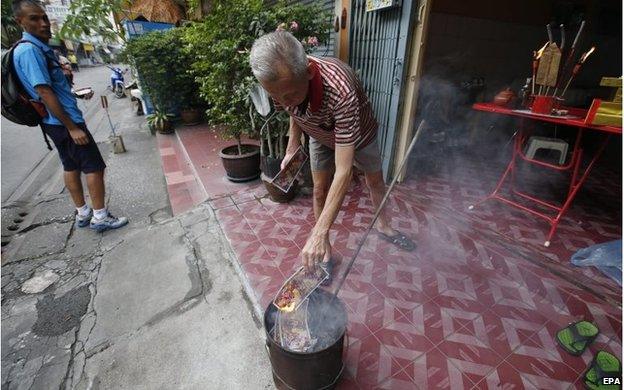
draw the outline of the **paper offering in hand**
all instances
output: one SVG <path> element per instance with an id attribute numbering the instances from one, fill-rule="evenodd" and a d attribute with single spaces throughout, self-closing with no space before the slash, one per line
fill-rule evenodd
<path id="1" fill-rule="evenodd" d="M 308 159 L 307 155 L 301 146 L 300 146 L 291 159 L 287 162 L 285 167 L 277 173 L 277 175 L 270 182 L 286 194 L 289 191 L 301 170 Z"/>
<path id="2" fill-rule="evenodd" d="M 301 266 L 293 275 L 286 280 L 274 298 L 273 303 L 281 312 L 291 312 L 297 309 L 301 303 L 305 301 L 308 297 L 329 275 L 324 269 L 318 267 L 314 273 L 307 273 Z"/>

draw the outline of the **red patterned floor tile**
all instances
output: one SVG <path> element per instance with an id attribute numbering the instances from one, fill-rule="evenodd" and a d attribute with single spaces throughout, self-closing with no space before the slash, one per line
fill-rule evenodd
<path id="1" fill-rule="evenodd" d="M 391 354 L 397 365 L 399 370 L 403 369 L 411 362 L 434 347 L 433 343 L 424 336 L 423 332 L 419 332 L 414 325 L 406 321 L 399 320 L 391 323 L 374 332 L 375 336 Z"/>
<path id="2" fill-rule="evenodd" d="M 253 192 L 242 192 L 244 193 L 236 194 L 232 195 L 232 199 L 234 203 L 238 205 L 247 202 L 257 199 L 254 196 Z"/>
<path id="3" fill-rule="evenodd" d="M 223 197 L 221 198 L 214 199 L 210 201 L 209 202 L 210 206 L 215 210 L 231 206 L 235 205 L 234 204 L 234 203 L 230 197 Z"/>
<path id="4" fill-rule="evenodd" d="M 466 322 L 464 327 L 446 338 L 449 340 L 459 342 L 465 339 L 467 343 L 471 343 L 489 348 L 498 354 L 501 358 L 505 358 L 527 338 L 532 336 L 535 333 L 531 331 L 527 332 L 520 330 L 516 331 L 510 324 L 503 323 L 503 320 L 489 310 Z"/>
<path id="5" fill-rule="evenodd" d="M 302 266 L 301 252 L 299 248 L 293 245 L 293 246 L 289 248 L 277 247 L 263 246 L 267 251 L 269 255 L 280 270 L 284 275 L 290 275 Z"/>
<path id="6" fill-rule="evenodd" d="M 535 386 L 539 388 L 558 389 L 567 389 L 574 383 L 578 376 L 577 372 L 539 347 L 527 349 L 521 353 L 513 352 L 505 361 L 510 364 Z"/>
<path id="7" fill-rule="evenodd" d="M 257 239 L 253 241 L 234 241 L 230 243 L 236 255 L 239 262 L 246 262 L 251 261 L 255 258 L 262 255 L 265 250 L 264 249 L 261 244 Z"/>
<path id="8" fill-rule="evenodd" d="M 416 327 L 416 329 L 423 332 L 428 339 L 437 345 L 441 342 L 466 325 L 466 322 L 476 317 L 477 313 L 466 312 L 462 310 L 440 306 L 433 301 L 428 301 L 412 311 L 411 315 L 407 316 Z"/>
<path id="9" fill-rule="evenodd" d="M 382 383 L 375 387 L 375 389 L 388 390 L 413 390 L 417 388 L 416 384 L 412 378 L 406 371 L 402 370 L 396 374 L 386 380 Z"/>
<path id="10" fill-rule="evenodd" d="M 384 296 L 377 291 L 373 290 L 369 290 L 366 292 L 362 292 L 363 297 L 358 300 L 350 302 L 348 301 L 345 302 L 349 307 L 352 313 L 351 320 L 365 325 L 370 331 L 374 333 L 378 330 L 392 323 L 396 317 L 401 315 Z"/>
<path id="11" fill-rule="evenodd" d="M 373 269 L 370 283 L 386 297 L 395 300 L 419 304 L 427 301 L 431 298 L 426 294 L 425 289 L 432 291 L 437 291 L 436 281 L 430 268 L 422 268 L 418 266 L 399 265 L 385 262 L 378 257 L 374 261 Z"/>
<path id="12" fill-rule="evenodd" d="M 504 321 L 514 324 L 514 323 L 525 324 L 524 327 L 529 327 L 533 328 L 537 331 L 543 327 L 547 320 L 547 318 L 535 309 L 527 309 L 525 304 L 519 305 L 516 300 L 507 300 L 503 301 L 500 301 L 490 308 L 490 310 Z"/>
<path id="13" fill-rule="evenodd" d="M 452 309 L 458 312 L 470 313 L 466 315 L 474 317 L 481 313 L 485 312 L 488 308 L 479 301 L 473 284 L 472 283 L 471 279 L 465 279 L 456 287 L 452 286 L 437 296 L 432 299 L 432 302 L 445 309 Z"/>
<path id="14" fill-rule="evenodd" d="M 518 371 L 517 371 L 508 363 L 502 363 L 485 378 L 476 385 L 474 389 L 484 390 L 501 389 L 522 389 L 532 385 L 529 381 L 523 378 Z"/>
<path id="15" fill-rule="evenodd" d="M 438 349 L 434 348 L 423 355 L 411 363 L 405 368 L 405 372 L 411 377 L 416 385 L 418 389 L 470 389 L 474 385 L 467 375 L 462 372 L 453 362 Z"/>
<path id="16" fill-rule="evenodd" d="M 344 359 L 348 370 L 362 388 L 372 388 L 386 380 L 392 374 L 393 362 L 391 355 L 375 336 L 372 335 L 364 339 L 355 341 L 349 346 Z"/>
<path id="17" fill-rule="evenodd" d="M 339 390 L 360 390 L 361 388 L 357 383 L 355 380 L 347 370 L 344 370 L 337 384 L 336 389 Z"/>
<path id="18" fill-rule="evenodd" d="M 357 340 L 361 340 L 367 337 L 372 335 L 372 333 L 365 324 L 360 322 L 352 320 L 353 312 L 349 309 L 347 309 L 349 319 L 347 325 L 347 331 L 350 343 L 356 342 Z"/>
<path id="19" fill-rule="evenodd" d="M 502 359 L 488 344 L 482 341 L 477 337 L 461 329 L 454 333 L 436 347 L 446 355 L 459 370 L 475 384 L 482 380 L 499 365 Z"/>

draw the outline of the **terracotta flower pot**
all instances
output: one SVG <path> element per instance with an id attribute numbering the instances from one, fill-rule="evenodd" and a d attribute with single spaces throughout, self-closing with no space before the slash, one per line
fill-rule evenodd
<path id="1" fill-rule="evenodd" d="M 180 112 L 181 118 L 183 124 L 188 126 L 191 125 L 195 125 L 201 123 L 202 119 L 202 110 L 198 109 L 185 109 Z"/>
<path id="2" fill-rule="evenodd" d="M 174 128 L 172 123 L 169 121 L 163 121 L 163 122 L 162 126 L 154 126 L 159 133 L 164 134 L 170 134 L 174 132 Z"/>
<path id="3" fill-rule="evenodd" d="M 228 180 L 235 182 L 243 182 L 253 180 L 259 177 L 260 173 L 260 149 L 258 145 L 243 144 L 243 154 L 238 154 L 238 149 L 237 145 L 228 146 L 222 149 L 219 154 L 221 158 Z"/>
<path id="4" fill-rule="evenodd" d="M 298 191 L 298 181 L 295 180 L 289 191 L 285 193 L 280 189 L 271 183 L 271 178 L 262 173 L 261 175 L 261 179 L 263 182 L 271 199 L 272 200 L 279 203 L 287 203 L 291 201 L 296 195 Z"/>

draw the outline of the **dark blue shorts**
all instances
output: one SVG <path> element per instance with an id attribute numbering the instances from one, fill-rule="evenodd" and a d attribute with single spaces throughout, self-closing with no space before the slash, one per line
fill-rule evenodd
<path id="1" fill-rule="evenodd" d="M 86 133 L 90 141 L 87 145 L 78 145 L 74 142 L 65 126 L 59 125 L 41 124 L 42 129 L 53 142 L 57 149 L 65 172 L 66 171 L 74 171 L 78 170 L 86 174 L 105 170 L 106 166 L 99 150 L 91 134 L 88 130 L 85 123 L 76 124 Z"/>

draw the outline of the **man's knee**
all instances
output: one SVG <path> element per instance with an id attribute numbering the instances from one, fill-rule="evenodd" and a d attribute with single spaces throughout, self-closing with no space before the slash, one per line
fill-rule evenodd
<path id="1" fill-rule="evenodd" d="M 313 191 L 314 200 L 323 202 L 325 201 L 328 190 L 327 191 L 326 185 L 320 185 L 314 184 Z"/>

